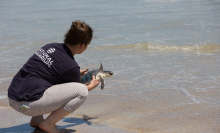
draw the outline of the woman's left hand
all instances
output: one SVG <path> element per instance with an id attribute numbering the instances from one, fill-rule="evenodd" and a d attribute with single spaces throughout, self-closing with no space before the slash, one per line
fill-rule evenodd
<path id="1" fill-rule="evenodd" d="M 86 72 L 90 69 L 88 68 L 84 70 L 80 70 L 80 75 L 82 76 L 86 74 Z"/>

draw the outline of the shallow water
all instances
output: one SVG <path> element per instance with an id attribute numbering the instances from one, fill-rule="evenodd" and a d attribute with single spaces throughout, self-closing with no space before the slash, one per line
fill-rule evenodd
<path id="1" fill-rule="evenodd" d="M 10 0 L 0 2 L 0 81 L 0 106 L 4 102 L 7 97 L 7 89 L 13 77 L 16 73 L 33 53 L 42 46 L 48 43 L 55 42 L 62 42 L 65 33 L 73 20 L 83 20 L 89 24 L 95 30 L 92 42 L 88 49 L 82 54 L 75 57 L 82 69 L 89 67 L 90 70 L 99 68 L 99 62 L 102 61 L 104 69 L 113 71 L 114 75 L 106 80 L 106 85 L 104 90 L 100 91 L 100 86 L 91 92 L 89 97 L 85 104 L 76 111 L 73 115 L 86 115 L 98 117 L 91 122 L 105 124 L 137 132 L 194 132 L 198 131 L 205 132 L 219 132 L 220 116 L 219 87 L 220 73 L 219 69 L 220 59 L 220 2 L 216 0 L 170 0 L 104 1 L 99 0 L 82 2 L 66 1 L 30 1 L 24 0 L 17 2 Z"/>

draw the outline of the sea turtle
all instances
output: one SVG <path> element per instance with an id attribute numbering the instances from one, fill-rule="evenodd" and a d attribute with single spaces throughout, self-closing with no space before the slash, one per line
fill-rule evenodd
<path id="1" fill-rule="evenodd" d="M 104 89 L 105 83 L 103 82 L 105 82 L 103 78 L 112 76 L 113 74 L 113 72 L 109 71 L 103 71 L 103 67 L 101 62 L 100 60 L 100 65 L 99 69 L 95 70 L 88 71 L 85 75 L 80 78 L 80 83 L 87 84 L 89 84 L 92 79 L 93 74 L 94 75 L 97 81 L 98 79 L 101 83 L 101 89 Z"/>

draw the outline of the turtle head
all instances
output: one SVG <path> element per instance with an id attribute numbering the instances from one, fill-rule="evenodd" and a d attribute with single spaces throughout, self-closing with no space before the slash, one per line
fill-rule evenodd
<path id="1" fill-rule="evenodd" d="M 103 71 L 103 72 L 105 75 L 105 77 L 111 77 L 113 74 L 113 72 L 109 71 Z"/>

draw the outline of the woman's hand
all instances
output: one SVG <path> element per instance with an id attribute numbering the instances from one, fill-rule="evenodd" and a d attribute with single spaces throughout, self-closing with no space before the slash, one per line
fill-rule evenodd
<path id="1" fill-rule="evenodd" d="M 88 68 L 84 70 L 80 70 L 80 75 L 82 76 L 86 74 L 86 72 L 90 69 Z"/>
<path id="2" fill-rule="evenodd" d="M 86 85 L 88 89 L 88 91 L 89 91 L 97 87 L 99 83 L 99 80 L 96 80 L 94 74 L 92 78 L 92 79 L 89 85 Z"/>

